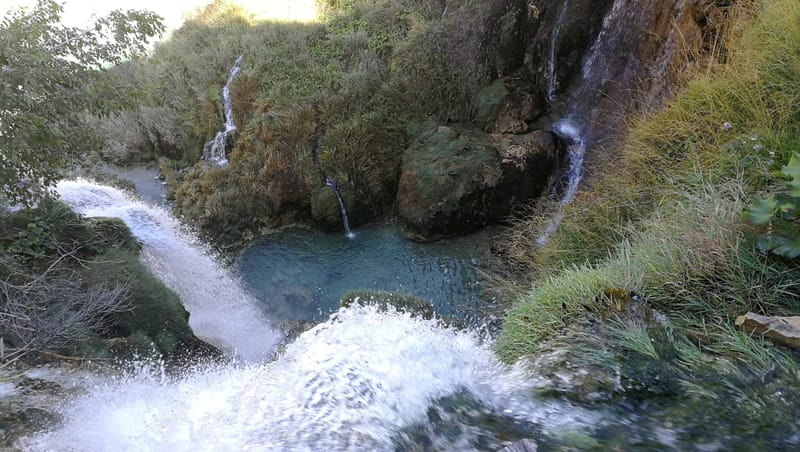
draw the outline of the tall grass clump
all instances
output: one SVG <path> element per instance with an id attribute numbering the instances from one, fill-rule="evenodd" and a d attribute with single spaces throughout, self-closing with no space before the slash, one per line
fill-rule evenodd
<path id="1" fill-rule="evenodd" d="M 726 45 L 725 58 L 698 73 L 662 110 L 631 120 L 626 141 L 613 160 L 602 164 L 572 205 L 566 207 L 561 225 L 545 246 L 537 249 L 532 242 L 544 222 L 539 216 L 520 222 L 512 239 L 527 252 L 519 252 L 520 259 L 533 275 L 535 288 L 523 294 L 508 314 L 498 347 L 503 358 L 510 361 L 536 350 L 541 342 L 553 337 L 589 314 L 602 318 L 608 302 L 603 296 L 610 288 L 641 293 L 649 306 L 662 310 L 681 327 L 712 342 L 716 350 L 725 350 L 734 317 L 752 311 L 773 315 L 798 313 L 797 266 L 759 253 L 755 247 L 754 228 L 745 221 L 741 212 L 776 181 L 774 173 L 782 167 L 800 142 L 800 3 L 787 0 L 740 4 L 741 11 L 730 16 L 731 39 Z"/>

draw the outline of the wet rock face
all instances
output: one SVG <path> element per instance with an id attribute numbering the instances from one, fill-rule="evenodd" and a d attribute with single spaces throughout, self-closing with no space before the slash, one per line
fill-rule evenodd
<path id="1" fill-rule="evenodd" d="M 449 127 L 441 127 L 436 131 L 423 137 L 405 153 L 397 199 L 398 215 L 401 227 L 413 239 L 430 240 L 475 230 L 506 217 L 515 203 L 525 201 L 541 194 L 548 185 L 550 177 L 557 168 L 561 153 L 559 142 L 552 133 L 541 131 L 519 136 L 495 135 L 461 132 Z"/>

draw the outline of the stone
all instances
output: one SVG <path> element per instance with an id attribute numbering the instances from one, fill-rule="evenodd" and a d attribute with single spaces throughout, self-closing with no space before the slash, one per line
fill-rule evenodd
<path id="1" fill-rule="evenodd" d="M 459 131 L 450 127 L 441 127 L 435 132 L 422 138 L 405 152 L 397 197 L 398 219 L 402 230 L 410 238 L 417 240 L 430 240 L 470 232 L 505 219 L 515 204 L 527 201 L 541 194 L 549 186 L 551 177 L 560 165 L 563 149 L 558 139 L 550 132 L 538 131 L 524 135 L 492 135 L 471 131 Z"/>
<path id="2" fill-rule="evenodd" d="M 785 317 L 769 316 L 760 315 L 749 311 L 747 314 L 737 317 L 735 325 L 744 331 L 760 335 L 768 338 L 778 344 L 800 350 L 800 316 Z"/>
<path id="3" fill-rule="evenodd" d="M 530 380 L 533 386 L 540 395 L 548 397 L 562 397 L 584 403 L 590 403 L 609 400 L 622 391 L 618 376 L 603 367 L 586 362 L 573 354 L 566 348 L 542 349 L 534 355 L 524 358 L 522 362 L 524 367 L 530 371 Z"/>

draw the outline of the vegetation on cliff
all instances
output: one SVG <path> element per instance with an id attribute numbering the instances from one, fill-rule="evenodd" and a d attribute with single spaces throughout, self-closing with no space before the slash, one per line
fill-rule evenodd
<path id="1" fill-rule="evenodd" d="M 116 73 L 147 92 L 137 108 L 98 122 L 97 127 L 109 138 L 104 151 L 109 159 L 125 162 L 143 150 L 180 161 L 163 165 L 175 190 L 175 210 L 222 243 L 240 242 L 269 228 L 295 223 L 338 224 L 336 201 L 325 186 L 326 175 L 335 179 L 355 224 L 388 215 L 395 200 L 403 151 L 429 123 L 470 122 L 476 93 L 491 81 L 499 67 L 500 44 L 488 31 L 508 22 L 513 27 L 518 16 L 525 14 L 516 3 L 463 1 L 447 2 L 413 2 L 394 0 L 373 0 L 352 2 L 320 1 L 320 23 L 257 21 L 240 8 L 216 1 L 177 30 L 170 40 L 159 44 L 150 59 L 118 67 Z M 221 87 L 238 55 L 243 55 L 242 68 L 232 83 L 233 115 L 239 133 L 225 166 L 197 165 L 203 145 L 222 125 Z M 172 172 L 190 166 L 188 171 Z"/>
<path id="2" fill-rule="evenodd" d="M 85 124 L 86 115 L 105 115 L 130 103 L 133 92 L 104 70 L 104 66 L 121 63 L 143 52 L 148 39 L 160 34 L 164 29 L 157 14 L 143 11 L 114 12 L 97 20 L 88 28 L 74 28 L 61 25 L 62 6 L 54 0 L 41 0 L 29 10 L 21 9 L 11 11 L 0 23 L 0 150 L 0 198 L 16 203 L 30 204 L 46 193 L 59 177 L 62 168 L 97 141 Z"/>
<path id="3" fill-rule="evenodd" d="M 50 352 L 94 358 L 162 356 L 168 359 L 197 350 L 202 345 L 194 336 L 188 325 L 188 315 L 177 296 L 152 275 L 139 260 L 140 245 L 122 220 L 110 218 L 83 219 L 59 201 L 43 201 L 37 208 L 0 214 L 0 332 L 4 349 L 0 353 L 0 364 L 18 359 L 30 352 Z"/>
<path id="4" fill-rule="evenodd" d="M 743 213 L 773 189 L 783 190 L 787 181 L 781 171 L 800 146 L 800 4 L 791 0 L 744 2 L 731 18 L 729 39 L 719 60 L 701 71 L 662 109 L 632 120 L 624 145 L 614 152 L 614 160 L 600 165 L 574 202 L 565 208 L 563 222 L 542 248 L 534 243 L 547 219 L 542 212 L 520 221 L 508 237 L 507 265 L 517 270 L 518 281 L 533 289 L 519 289 L 517 302 L 509 309 L 496 349 L 509 362 L 538 351 L 546 342 L 566 333 L 579 343 L 589 335 L 607 340 L 609 351 L 651 367 L 669 369 L 682 380 L 683 391 L 702 396 L 703 367 L 714 361 L 723 371 L 714 375 L 732 389 L 747 383 L 738 365 L 743 363 L 751 378 L 759 380 L 776 373 L 789 380 L 797 378 L 797 364 L 789 351 L 734 329 L 734 318 L 748 311 L 771 315 L 787 315 L 800 313 L 800 292 L 797 262 L 759 250 L 757 234 L 770 232 L 769 226 L 754 226 Z M 596 345 L 581 358 L 602 360 L 603 354 Z"/>

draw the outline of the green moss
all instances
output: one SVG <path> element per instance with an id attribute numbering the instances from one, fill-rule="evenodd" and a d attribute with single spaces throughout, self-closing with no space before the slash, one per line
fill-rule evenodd
<path id="1" fill-rule="evenodd" d="M 497 117 L 506 103 L 509 93 L 502 81 L 496 80 L 484 89 L 480 91 L 476 99 L 473 114 L 473 121 L 480 127 L 485 129 L 490 126 Z"/>
<path id="2" fill-rule="evenodd" d="M 493 163 L 496 159 L 496 154 L 493 150 L 491 140 L 487 137 L 463 134 L 452 128 L 443 127 L 421 143 L 410 148 L 407 152 L 404 163 L 409 170 L 418 176 L 419 186 L 426 194 L 425 199 L 438 199 L 435 190 L 448 190 L 453 186 L 449 183 L 449 179 L 461 177 L 465 174 L 482 174 L 480 169 L 483 165 Z"/>
<path id="3" fill-rule="evenodd" d="M 95 260 L 84 273 L 84 282 L 88 285 L 127 283 L 129 287 L 131 310 L 113 315 L 115 322 L 111 333 L 111 337 L 126 337 L 134 335 L 144 336 L 154 343 L 157 350 L 166 355 L 171 355 L 180 341 L 189 341 L 194 337 L 188 323 L 189 314 L 182 306 L 178 297 L 146 269 L 133 252 L 119 249 L 110 249 Z"/>

